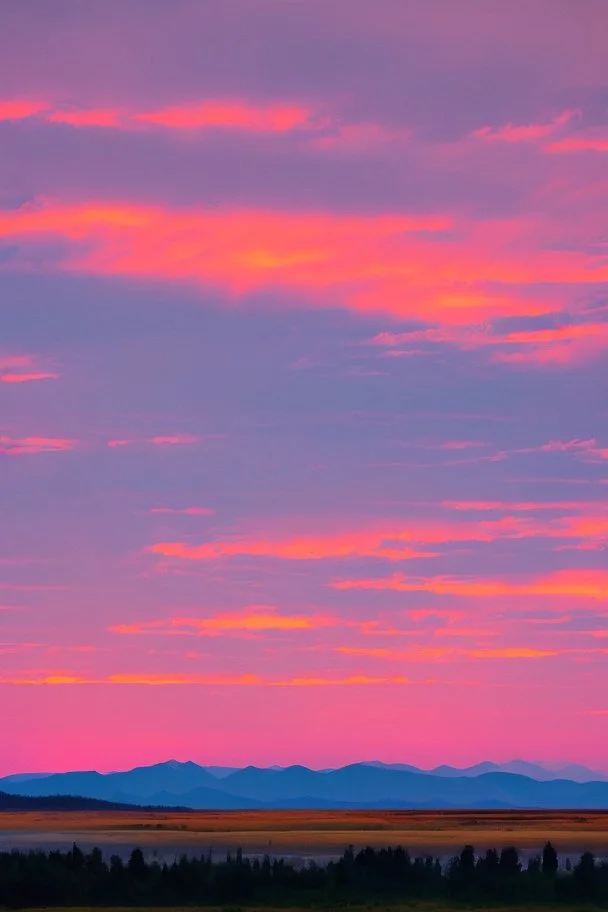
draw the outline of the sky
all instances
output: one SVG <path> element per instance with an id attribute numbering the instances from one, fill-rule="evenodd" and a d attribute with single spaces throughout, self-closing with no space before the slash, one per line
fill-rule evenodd
<path id="1" fill-rule="evenodd" d="M 4 0 L 0 14 L 0 772 L 125 768 L 175 757 L 204 763 L 336 765 L 370 758 L 429 766 L 506 759 L 571 760 L 608 770 L 608 62 L 608 4 L 603 0 L 110 0 L 97 4 L 73 0 Z"/>

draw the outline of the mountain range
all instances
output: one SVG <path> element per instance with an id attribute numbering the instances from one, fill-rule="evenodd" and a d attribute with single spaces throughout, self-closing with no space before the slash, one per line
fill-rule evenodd
<path id="1" fill-rule="evenodd" d="M 386 764 L 379 761 L 356 763 L 338 769 L 314 770 L 301 766 L 261 768 L 250 766 L 243 768 L 208 766 L 172 760 L 121 772 L 78 771 L 52 774 L 18 774 L 0 779 L 0 790 L 6 794 L 33 797 L 74 796 L 136 806 L 177 806 L 197 809 L 316 808 L 322 809 L 405 808 L 419 809 L 480 808 L 571 808 L 608 809 L 608 775 L 576 766 L 557 771 L 519 760 L 500 765 L 488 761 L 463 769 L 445 766 L 426 771 L 406 764 Z"/>

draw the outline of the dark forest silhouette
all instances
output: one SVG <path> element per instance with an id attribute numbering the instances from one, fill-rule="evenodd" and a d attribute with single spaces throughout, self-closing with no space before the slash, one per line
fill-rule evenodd
<path id="1" fill-rule="evenodd" d="M 586 851 L 575 865 L 559 869 L 557 853 L 549 842 L 540 856 L 530 858 L 524 866 L 515 847 L 489 851 L 478 858 L 470 845 L 445 866 L 430 856 L 413 858 L 402 848 L 347 850 L 338 861 L 321 866 L 311 863 L 299 869 L 281 859 L 246 859 L 241 852 L 217 862 L 210 855 L 197 858 L 183 856 L 170 864 L 146 861 L 141 849 L 134 849 L 126 863 L 114 854 L 107 863 L 98 847 L 85 854 L 76 845 L 69 851 L 16 851 L 0 853 L 0 906 L 15 908 L 35 906 L 147 906 L 241 904 L 255 903 L 278 906 L 323 904 L 330 902 L 355 903 L 413 899 L 450 901 L 468 903 L 540 903 L 569 905 L 608 903 L 608 863 L 598 863 L 592 854 Z"/>

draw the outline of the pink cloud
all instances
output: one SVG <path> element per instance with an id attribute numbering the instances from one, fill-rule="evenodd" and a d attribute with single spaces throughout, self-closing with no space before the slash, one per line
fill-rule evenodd
<path id="1" fill-rule="evenodd" d="M 608 533 L 608 512 L 602 511 L 601 505 L 592 505 L 588 511 L 559 517 L 543 518 L 519 515 L 530 510 L 518 510 L 515 515 L 474 521 L 413 519 L 406 523 L 393 520 L 343 532 L 321 535 L 312 533 L 272 535 L 239 533 L 224 540 L 207 541 L 199 545 L 179 541 L 155 543 L 148 548 L 149 552 L 163 557 L 189 561 L 210 561 L 224 558 L 251 557 L 297 560 L 345 559 L 367 557 L 393 561 L 438 557 L 440 553 L 427 549 L 431 546 L 470 542 L 488 542 L 513 539 L 580 539 L 581 543 L 602 543 Z"/>
<path id="2" fill-rule="evenodd" d="M 57 373 L 43 372 L 34 372 L 32 373 L 4 373 L 0 374 L 0 382 L 14 384 L 33 382 L 49 379 L 58 379 L 61 375 Z"/>
<path id="3" fill-rule="evenodd" d="M 224 99 L 207 99 L 197 104 L 175 105 L 148 112 L 135 111 L 127 108 L 82 108 L 18 99 L 0 101 L 0 121 L 38 117 L 44 122 L 55 124 L 64 124 L 80 128 L 118 128 L 132 130 L 144 125 L 172 130 L 233 129 L 254 132 L 282 133 L 312 125 L 312 111 L 298 104 L 281 103 L 258 105 L 242 100 Z"/>
<path id="4" fill-rule="evenodd" d="M 198 443 L 201 439 L 198 435 L 184 434 L 176 434 L 172 435 L 158 435 L 146 439 L 128 438 L 119 438 L 107 440 L 106 446 L 112 449 L 117 449 L 125 447 L 149 444 L 156 446 L 169 446 L 188 445 Z"/>
<path id="5" fill-rule="evenodd" d="M 547 123 L 535 123 L 520 125 L 509 124 L 496 128 L 485 126 L 473 132 L 473 137 L 487 141 L 500 141 L 512 143 L 529 142 L 535 142 L 548 137 L 557 132 L 581 112 L 576 110 L 566 110 Z"/>
<path id="6" fill-rule="evenodd" d="M 451 510 L 462 511 L 523 512 L 533 512 L 545 510 L 560 511 L 576 511 L 597 509 L 598 504 L 594 501 L 530 501 L 524 502 L 468 500 L 466 501 L 442 501 L 441 506 Z"/>
<path id="7" fill-rule="evenodd" d="M 489 348 L 491 360 L 505 363 L 542 366 L 561 366 L 580 363 L 591 357 L 597 356 L 608 347 L 608 323 L 579 322 L 566 324 L 555 328 L 501 333 L 493 331 L 452 327 L 440 329 L 433 328 L 400 333 L 384 332 L 378 334 L 368 341 L 370 345 L 387 348 L 387 354 L 393 351 L 400 351 L 400 346 L 418 341 L 436 344 L 449 344 L 468 350 Z"/>
<path id="8" fill-rule="evenodd" d="M 560 140 L 549 143 L 546 147 L 547 151 L 553 153 L 591 152 L 608 153 L 608 136 L 603 135 L 576 134 Z"/>
<path id="9" fill-rule="evenodd" d="M 16 438 L 5 436 L 0 436 L 0 453 L 2 453 L 14 456 L 36 454 L 46 452 L 63 452 L 72 450 L 78 445 L 78 441 L 72 439 L 64 438 L 28 437 L 20 438 Z"/>
<path id="10" fill-rule="evenodd" d="M 107 441 L 107 447 L 114 449 L 128 446 L 133 444 L 135 441 L 127 439 L 121 438 L 116 439 L 112 439 Z"/>
<path id="11" fill-rule="evenodd" d="M 277 104 L 258 106 L 243 101 L 231 101 L 209 100 L 199 104 L 169 107 L 160 110 L 134 114 L 133 121 L 171 129 L 188 130 L 210 128 L 223 128 L 262 132 L 282 133 L 307 124 L 311 115 L 310 111 L 297 105 Z"/>
<path id="12" fill-rule="evenodd" d="M 7 121 L 25 119 L 36 115 L 44 111 L 47 106 L 42 102 L 14 99 L 16 100 L 0 100 L 0 121 Z"/>
<path id="13" fill-rule="evenodd" d="M 11 384 L 15 384 L 33 382 L 48 379 L 57 379 L 61 376 L 59 373 L 41 369 L 34 355 L 26 354 L 1 356 L 0 354 L 0 382 Z"/>
<path id="14" fill-rule="evenodd" d="M 537 315 L 554 311 L 557 304 L 525 295 L 518 286 L 542 283 L 584 286 L 608 280 L 608 267 L 600 262 L 590 270 L 588 257 L 579 251 L 563 252 L 539 245 L 538 230 L 525 232 L 523 224 L 463 223 L 448 246 L 437 242 L 437 235 L 454 226 L 453 219 L 443 214 L 372 216 L 346 216 L 333 213 L 156 209 L 127 205 L 90 205 L 75 207 L 56 205 L 0 214 L 0 235 L 33 243 L 42 238 L 60 236 L 70 242 L 73 251 L 62 267 L 97 274 L 192 282 L 221 288 L 232 298 L 263 288 L 291 289 L 316 307 L 336 307 L 337 300 L 355 313 L 380 313 L 458 328 L 500 316 Z M 490 293 L 476 288 L 490 282 L 504 285 L 507 290 Z M 478 332 L 464 338 L 464 345 L 478 346 L 483 335 Z"/>
<path id="15" fill-rule="evenodd" d="M 196 435 L 186 434 L 175 434 L 177 435 L 159 436 L 149 438 L 148 442 L 152 444 L 161 446 L 166 445 L 187 445 L 196 443 L 200 441 L 200 437 Z"/>

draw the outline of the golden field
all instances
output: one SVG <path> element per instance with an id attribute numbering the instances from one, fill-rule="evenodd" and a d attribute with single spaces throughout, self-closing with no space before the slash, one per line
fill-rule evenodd
<path id="1" fill-rule="evenodd" d="M 608 855 L 608 812 L 516 811 L 501 812 L 331 811 L 279 811 L 103 812 L 0 812 L 0 848 L 12 844 L 25 846 L 29 838 L 36 842 L 76 841 L 110 850 L 114 844 L 192 851 L 223 850 L 240 848 L 249 853 L 324 855 L 341 854 L 345 847 L 402 845 L 413 853 L 452 854 L 468 842 L 478 849 L 514 845 L 522 850 L 535 851 L 550 839 L 561 853 L 579 853 L 587 849 L 599 855 Z"/>

